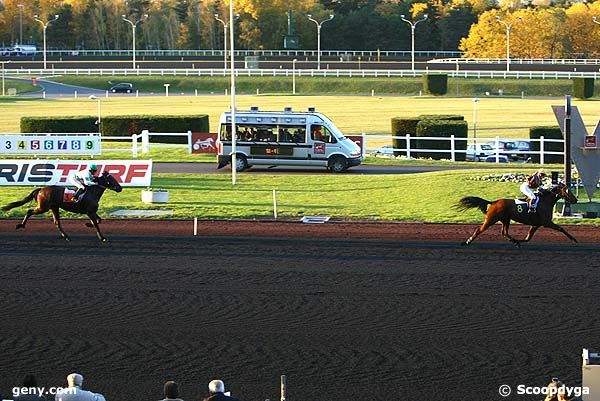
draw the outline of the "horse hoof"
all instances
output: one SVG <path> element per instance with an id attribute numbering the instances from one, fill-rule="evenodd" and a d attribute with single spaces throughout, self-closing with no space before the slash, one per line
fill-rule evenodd
<path id="1" fill-rule="evenodd" d="M 68 242 L 72 242 L 71 241 L 70 237 L 66 236 L 62 237 Z"/>
<path id="2" fill-rule="evenodd" d="M 16 228 L 15 229 L 17 230 L 25 227 L 25 225 L 21 223 L 17 223 L 19 224 L 16 224 Z"/>
<path id="3" fill-rule="evenodd" d="M 102 240 L 100 241 L 104 242 L 108 242 L 108 239 L 104 237 L 100 239 Z"/>
<path id="4" fill-rule="evenodd" d="M 469 245 L 469 242 L 465 241 L 461 243 L 461 246 L 465 246 Z"/>

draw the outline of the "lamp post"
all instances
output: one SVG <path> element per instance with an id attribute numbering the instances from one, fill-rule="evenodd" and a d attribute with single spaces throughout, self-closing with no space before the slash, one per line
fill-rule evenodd
<path id="1" fill-rule="evenodd" d="M 49 24 L 56 21 L 59 17 L 59 15 L 58 14 L 53 17 L 55 18 L 44 23 L 41 19 L 39 19 L 38 15 L 34 15 L 34 19 L 39 22 L 42 25 L 43 29 L 43 57 L 44 69 L 48 68 L 47 67 L 46 48 L 46 31 Z"/>
<path id="2" fill-rule="evenodd" d="M 227 43 L 228 37 L 227 32 L 230 23 L 225 21 L 219 17 L 219 14 L 214 14 L 215 19 L 220 22 L 222 23 L 224 32 L 224 68 L 226 71 L 227 67 Z M 233 17 L 234 21 L 238 19 L 239 19 L 240 15 L 236 13 Z"/>
<path id="3" fill-rule="evenodd" d="M 24 9 L 24 5 L 22 4 L 17 4 L 17 6 L 19 9 L 20 25 L 20 29 L 19 44 L 23 44 L 23 38 L 22 40 L 23 34 L 23 25 L 22 16 Z"/>
<path id="4" fill-rule="evenodd" d="M 324 20 L 319 23 L 317 20 L 313 19 L 311 14 L 308 14 L 308 19 L 313 22 L 317 25 L 317 69 L 320 70 L 320 66 L 321 44 L 321 28 L 324 23 L 328 21 L 331 21 L 334 17 L 333 13 L 329 15 L 329 18 Z"/>
<path id="5" fill-rule="evenodd" d="M 473 100 L 474 109 L 473 114 L 473 133 L 474 137 L 475 155 L 477 155 L 477 108 L 477 104 L 480 100 L 479 98 L 475 97 Z"/>
<path id="6" fill-rule="evenodd" d="M 401 20 L 409 24 L 411 28 L 411 68 L 413 72 L 415 69 L 415 29 L 418 23 L 422 22 L 426 20 L 427 20 L 428 16 L 429 15 L 425 14 L 422 19 L 413 22 L 405 18 L 405 15 L 401 15 Z"/>
<path id="7" fill-rule="evenodd" d="M 2 95 L 4 98 L 5 94 L 5 64 L 12 62 L 9 59 L 8 61 L 0 62 L 1 65 L 2 63 Z"/>
<path id="8" fill-rule="evenodd" d="M 512 22 L 511 24 L 505 22 L 500 19 L 500 16 L 496 16 L 496 18 L 497 22 L 502 24 L 505 25 L 506 29 L 506 38 L 507 36 L 506 43 L 507 43 L 506 48 L 506 71 L 510 71 L 510 34 L 512 26 Z M 517 20 L 522 21 L 523 19 L 520 15 Z"/>
<path id="9" fill-rule="evenodd" d="M 90 95 L 88 98 L 91 100 L 97 100 L 97 106 L 98 120 L 97 118 L 98 132 L 100 135 L 101 131 L 101 100 L 100 98 L 95 96 L 96 95 Z"/>
<path id="10" fill-rule="evenodd" d="M 122 15 L 122 19 L 130 24 L 132 28 L 132 36 L 133 64 L 133 69 L 136 69 L 136 31 L 137 25 L 148 18 L 148 14 L 144 14 L 138 21 L 134 22 L 128 19 L 127 19 L 126 15 Z"/>

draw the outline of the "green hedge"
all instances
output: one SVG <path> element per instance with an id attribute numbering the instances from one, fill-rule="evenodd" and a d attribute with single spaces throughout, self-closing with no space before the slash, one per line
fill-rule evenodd
<path id="1" fill-rule="evenodd" d="M 416 137 L 416 128 L 421 118 L 417 117 L 405 118 L 396 117 L 391 119 L 392 127 L 392 136 L 403 136 L 408 134 L 412 137 Z M 394 149 L 406 149 L 406 139 L 399 139 L 393 138 L 392 143 Z M 394 156 L 406 156 L 406 151 L 394 151 Z M 411 140 L 411 148 L 414 148 L 416 145 L 416 140 Z"/>
<path id="2" fill-rule="evenodd" d="M 209 119 L 207 115 L 187 116 L 153 116 L 149 115 L 143 116 L 131 115 L 127 116 L 107 116 L 102 118 L 101 125 L 101 134 L 107 136 L 130 136 L 134 134 L 140 134 L 145 128 L 151 132 L 183 133 L 189 130 L 196 132 L 209 132 Z M 22 133 L 88 133 L 99 132 L 96 124 L 97 116 L 65 116 L 63 117 L 21 117 L 20 128 Z M 159 136 L 151 136 L 151 142 L 174 143 L 187 143 L 187 138 L 183 137 Z"/>
<path id="3" fill-rule="evenodd" d="M 425 93 L 428 94 L 437 96 L 446 95 L 448 88 L 448 76 L 445 74 L 423 74 L 423 88 Z"/>
<path id="4" fill-rule="evenodd" d="M 540 152 L 540 142 L 536 140 L 542 136 L 546 139 L 563 139 L 562 133 L 559 126 L 539 126 L 537 127 L 531 127 L 530 130 L 529 136 L 532 141 L 530 143 L 530 150 L 533 152 Z M 564 145 L 560 142 L 544 142 L 544 151 L 563 152 L 564 150 Z M 564 164 L 564 155 L 544 155 L 544 163 L 557 163 Z M 540 155 L 531 153 L 531 158 L 533 163 L 540 163 Z"/>
<path id="5" fill-rule="evenodd" d="M 161 116 L 109 116 L 102 119 L 102 134 L 112 136 L 130 136 L 133 134 L 139 134 L 143 130 L 147 130 L 151 132 L 182 133 L 189 131 L 197 132 L 209 132 L 209 119 L 207 115 L 189 116 Z M 187 138 L 183 137 L 161 136 L 151 136 L 151 142 L 172 143 L 187 143 Z"/>
<path id="6" fill-rule="evenodd" d="M 574 96 L 580 99 L 587 99 L 593 97 L 594 93 L 594 78 L 573 78 L 573 90 Z"/>
<path id="7" fill-rule="evenodd" d="M 448 114 L 446 115 L 442 114 L 436 115 L 438 114 L 425 114 L 417 117 L 418 119 L 423 120 L 427 119 L 430 120 L 464 120 L 464 116 L 460 115 L 456 115 Z"/>
<path id="8" fill-rule="evenodd" d="M 452 134 L 457 138 L 467 138 L 468 132 L 468 125 L 466 121 L 454 120 L 442 120 L 426 119 L 421 121 L 417 125 L 417 139 L 416 144 L 418 149 L 428 149 L 451 150 L 451 145 L 450 141 L 445 141 L 426 139 L 419 139 L 419 137 L 439 137 L 450 138 Z M 445 159 L 451 159 L 451 152 L 415 152 L 415 157 L 426 158 L 431 158 L 436 160 Z M 455 141 L 455 150 L 466 150 L 467 141 Z M 466 153 L 455 153 L 455 161 L 465 161 Z"/>
<path id="9" fill-rule="evenodd" d="M 93 116 L 67 116 L 63 117 L 22 117 L 20 121 L 20 133 L 91 133 L 98 132 L 98 126 L 96 125 L 97 117 Z"/>

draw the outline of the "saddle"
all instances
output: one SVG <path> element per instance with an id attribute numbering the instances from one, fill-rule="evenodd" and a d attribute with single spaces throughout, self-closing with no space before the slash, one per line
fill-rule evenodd
<path id="1" fill-rule="evenodd" d="M 64 190 L 63 197 L 63 202 L 68 202 L 73 203 L 74 201 L 74 196 L 76 192 L 76 191 L 67 188 Z"/>

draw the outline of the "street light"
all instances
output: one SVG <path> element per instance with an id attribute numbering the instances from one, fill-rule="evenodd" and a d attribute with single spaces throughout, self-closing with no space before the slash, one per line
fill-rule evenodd
<path id="1" fill-rule="evenodd" d="M 23 44 L 23 38 L 22 40 L 23 34 L 23 25 L 22 16 L 24 8 L 24 5 L 22 4 L 17 4 L 18 9 L 19 7 L 20 26 L 20 38 L 19 43 L 20 45 Z"/>
<path id="2" fill-rule="evenodd" d="M 474 137 L 475 155 L 477 155 L 477 108 L 477 104 L 480 100 L 480 99 L 476 97 L 472 99 L 473 101 L 474 108 L 473 121 L 473 133 Z"/>
<path id="3" fill-rule="evenodd" d="M 2 63 L 2 95 L 4 98 L 5 94 L 5 64 L 12 62 L 9 59 L 8 61 L 0 62 L 1 65 Z"/>
<path id="4" fill-rule="evenodd" d="M 97 106 L 98 118 L 97 122 L 98 128 L 98 132 L 100 135 L 101 131 L 101 100 L 100 98 L 95 96 L 96 95 L 90 95 L 88 98 L 91 100 L 97 100 Z"/>
<path id="5" fill-rule="evenodd" d="M 313 19 L 311 14 L 308 14 L 308 19 L 313 22 L 317 25 L 317 69 L 320 70 L 320 66 L 321 44 L 321 30 L 322 24 L 328 21 L 330 21 L 334 18 L 334 14 L 330 14 L 328 19 L 324 20 L 319 23 L 317 20 Z"/>
<path id="6" fill-rule="evenodd" d="M 228 37 L 227 34 L 227 30 L 229 26 L 229 22 L 225 22 L 224 20 L 219 17 L 219 14 L 214 14 L 215 19 L 220 22 L 222 23 L 224 31 L 224 68 L 226 71 L 227 67 L 227 41 Z M 234 17 L 234 21 L 238 19 L 239 19 L 240 15 L 235 13 Z"/>
<path id="7" fill-rule="evenodd" d="M 401 15 L 402 22 L 403 21 L 407 23 L 411 26 L 411 68 L 414 72 L 415 68 L 415 29 L 418 23 L 425 21 L 428 17 L 428 14 L 425 14 L 422 19 L 413 22 L 405 18 L 405 15 Z"/>
<path id="8" fill-rule="evenodd" d="M 127 19 L 126 15 L 122 15 L 122 19 L 130 24 L 132 28 L 132 34 L 133 40 L 132 38 L 133 44 L 132 43 L 133 57 L 133 69 L 136 69 L 136 29 L 137 25 L 148 18 L 148 14 L 144 14 L 137 22 L 134 22 L 128 19 Z"/>
<path id="9" fill-rule="evenodd" d="M 496 18 L 497 22 L 505 25 L 506 29 L 507 44 L 506 57 L 506 70 L 510 72 L 510 35 L 512 24 L 513 23 L 509 24 L 505 22 L 500 19 L 500 16 L 496 16 Z M 522 16 L 519 16 L 517 20 L 522 21 L 523 20 Z"/>
<path id="10" fill-rule="evenodd" d="M 46 48 L 46 31 L 49 24 L 56 21 L 59 17 L 59 15 L 58 14 L 53 17 L 55 18 L 44 23 L 41 19 L 39 19 L 38 15 L 34 15 L 34 19 L 39 22 L 40 22 L 43 28 L 43 51 L 44 69 L 48 68 L 47 67 Z"/>

